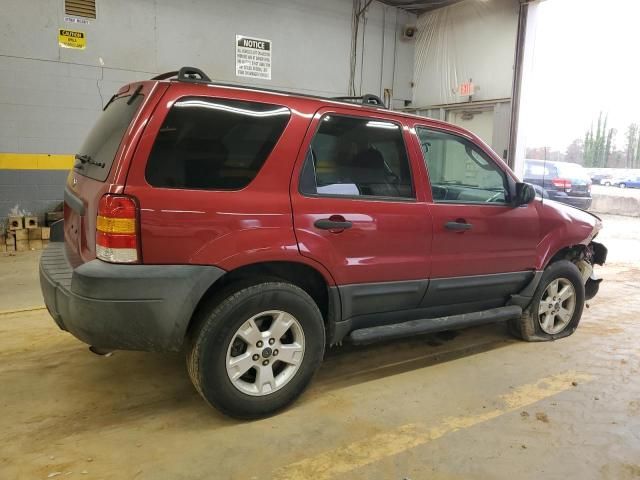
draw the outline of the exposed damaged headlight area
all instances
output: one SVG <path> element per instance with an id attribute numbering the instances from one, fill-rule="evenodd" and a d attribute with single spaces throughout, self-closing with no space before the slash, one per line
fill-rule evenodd
<path id="1" fill-rule="evenodd" d="M 590 242 L 584 250 L 584 258 L 576 263 L 581 272 L 585 287 L 585 300 L 589 300 L 595 297 L 599 290 L 599 286 L 602 280 L 601 278 L 597 278 L 594 273 L 593 265 L 602 265 L 606 262 L 607 252 L 607 248 L 603 245 L 596 242 Z"/>

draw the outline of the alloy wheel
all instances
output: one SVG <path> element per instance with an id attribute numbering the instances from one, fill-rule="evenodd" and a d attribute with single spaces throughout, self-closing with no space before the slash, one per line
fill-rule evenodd
<path id="1" fill-rule="evenodd" d="M 227 374 L 234 387 L 243 393 L 253 396 L 262 396 L 270 394 L 285 386 L 295 375 L 303 360 L 305 349 L 304 333 L 300 324 L 294 316 L 286 312 L 278 310 L 269 310 L 253 316 L 243 323 L 234 335 L 227 350 L 226 361 Z"/>
<path id="2" fill-rule="evenodd" d="M 576 293 L 573 285 L 567 278 L 558 278 L 549 283 L 543 294 L 538 307 L 538 319 L 541 329 L 548 334 L 557 334 L 564 330 L 570 322 L 573 316 L 576 305 Z"/>

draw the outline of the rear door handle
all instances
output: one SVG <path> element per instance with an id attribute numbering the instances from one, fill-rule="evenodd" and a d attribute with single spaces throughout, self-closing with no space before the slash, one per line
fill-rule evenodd
<path id="1" fill-rule="evenodd" d="M 455 231 L 464 231 L 469 230 L 472 228 L 472 224 L 467 223 L 463 221 L 453 221 L 445 223 L 445 228 Z"/>
<path id="2" fill-rule="evenodd" d="M 314 226 L 319 229 L 328 230 L 342 230 L 347 229 L 352 227 L 352 222 L 342 219 L 344 220 L 319 219 L 314 222 Z"/>

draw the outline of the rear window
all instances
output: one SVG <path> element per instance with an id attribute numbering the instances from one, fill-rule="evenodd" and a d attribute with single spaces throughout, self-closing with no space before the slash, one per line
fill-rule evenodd
<path id="1" fill-rule="evenodd" d="M 234 190 L 244 188 L 253 180 L 277 143 L 290 117 L 290 112 L 287 108 L 276 105 L 235 100 L 194 97 L 185 97 L 176 102 L 168 114 L 158 134 L 146 166 L 146 178 L 150 185 L 164 188 Z"/>
<path id="2" fill-rule="evenodd" d="M 79 154 L 90 158 L 91 162 L 84 163 L 83 168 L 76 169 L 76 173 L 96 180 L 103 181 L 107 178 L 115 156 L 124 134 L 140 106 L 143 98 L 141 94 L 133 96 L 124 96 L 113 99 L 107 106 L 90 132 L 80 150 Z"/>
<path id="3" fill-rule="evenodd" d="M 568 163 L 557 163 L 556 166 L 560 174 L 561 175 L 569 177 L 573 176 L 580 177 L 584 178 L 588 176 L 586 170 L 581 166 L 576 164 Z"/>

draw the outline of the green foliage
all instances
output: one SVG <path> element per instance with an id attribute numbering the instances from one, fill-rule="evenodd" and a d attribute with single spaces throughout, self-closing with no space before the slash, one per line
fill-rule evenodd
<path id="1" fill-rule="evenodd" d="M 592 123 L 590 130 L 586 132 L 584 142 L 584 163 L 586 167 L 608 167 L 614 145 L 614 138 L 616 130 L 612 128 L 607 129 L 608 115 L 603 116 L 603 112 L 600 112 L 595 131 Z"/>
<path id="2" fill-rule="evenodd" d="M 626 159 L 625 166 L 628 168 L 640 168 L 640 138 L 638 124 L 633 123 L 628 126 L 627 131 L 625 136 L 627 141 L 626 144 Z"/>

